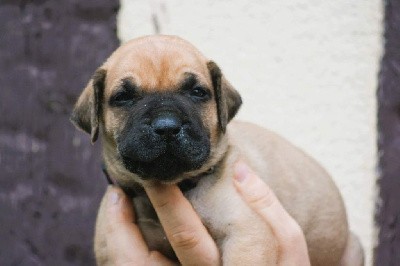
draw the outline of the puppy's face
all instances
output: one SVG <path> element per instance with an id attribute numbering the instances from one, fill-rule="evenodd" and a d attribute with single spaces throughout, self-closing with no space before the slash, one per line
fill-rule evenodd
<path id="1" fill-rule="evenodd" d="M 72 121 L 79 127 L 92 135 L 92 141 L 96 140 L 100 129 L 104 147 L 104 156 L 108 167 L 126 175 L 129 173 L 135 181 L 156 180 L 163 182 L 176 182 L 186 174 L 205 171 L 214 164 L 222 152 L 220 145 L 227 123 L 236 113 L 241 103 L 240 96 L 225 80 L 216 64 L 208 60 L 189 43 L 176 37 L 166 36 L 150 36 L 131 41 L 117 49 L 102 67 L 98 69 L 78 100 L 72 115 Z"/>

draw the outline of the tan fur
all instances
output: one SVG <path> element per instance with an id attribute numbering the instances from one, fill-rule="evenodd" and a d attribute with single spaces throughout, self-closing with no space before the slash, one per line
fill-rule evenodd
<path id="1" fill-rule="evenodd" d="M 272 188 L 283 205 L 299 224 L 305 233 L 312 265 L 331 266 L 340 264 L 346 246 L 351 250 L 359 246 L 353 241 L 351 245 L 347 243 L 349 236 L 346 214 L 341 197 L 334 183 L 325 171 L 312 159 L 277 135 L 252 124 L 240 122 L 231 122 L 225 135 L 221 135 L 221 129 L 218 124 L 217 108 L 214 101 L 209 101 L 204 107 L 201 114 L 205 127 L 210 131 L 211 152 L 208 161 L 199 169 L 178 177 L 175 181 L 195 176 L 206 171 L 222 159 L 222 167 L 216 172 L 201 179 L 195 188 L 185 194 L 206 225 L 221 250 L 222 260 L 225 265 L 277 265 L 278 250 L 270 228 L 240 199 L 232 184 L 233 164 L 239 159 L 244 160 Z M 101 137 L 103 141 L 103 154 L 109 173 L 123 185 L 148 185 L 144 181 L 124 168 L 118 157 L 115 140 L 125 125 L 127 115 L 124 111 L 112 110 L 107 105 L 107 101 L 111 95 L 120 85 L 123 78 L 131 78 L 145 94 L 157 91 L 169 91 L 174 92 L 186 72 L 196 73 L 201 83 L 211 89 L 213 85 L 207 64 L 209 61 L 193 45 L 177 37 L 169 36 L 147 36 L 128 42 L 115 51 L 101 68 L 107 71 L 104 94 L 103 111 L 101 119 Z M 147 199 L 135 197 L 134 202 L 138 224 L 145 238 L 152 247 L 160 249 L 167 255 L 171 253 L 170 246 L 166 247 L 163 239 L 164 233 Z M 97 237 L 108 232 L 96 232 L 95 251 L 99 265 L 104 261 L 104 239 Z M 78 101 L 77 106 L 92 98 L 89 84 Z M 223 77 L 226 86 L 225 90 L 234 90 Z M 97 224 L 101 223 L 102 217 L 98 217 Z"/>

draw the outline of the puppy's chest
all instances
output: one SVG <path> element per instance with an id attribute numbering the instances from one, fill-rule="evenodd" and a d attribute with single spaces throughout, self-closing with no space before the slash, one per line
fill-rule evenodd
<path id="1" fill-rule="evenodd" d="M 220 240 L 232 230 L 234 230 L 236 224 L 239 223 L 242 218 L 247 215 L 248 209 L 235 190 L 233 186 L 232 179 L 227 176 L 221 177 L 217 179 L 212 176 L 208 176 L 199 182 L 195 188 L 185 193 L 185 195 L 191 203 L 193 207 L 200 217 L 205 225 L 213 236 L 216 241 Z"/>

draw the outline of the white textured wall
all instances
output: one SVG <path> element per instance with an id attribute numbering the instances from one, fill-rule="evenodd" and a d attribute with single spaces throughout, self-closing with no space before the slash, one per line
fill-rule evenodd
<path id="1" fill-rule="evenodd" d="M 227 77 L 243 95 L 244 103 L 238 118 L 252 121 L 274 130 L 305 150 L 320 161 L 333 176 L 343 195 L 348 211 L 351 227 L 361 238 L 370 262 L 374 240 L 373 215 L 375 197 L 376 135 L 376 114 L 375 92 L 377 85 L 377 76 L 382 44 L 382 5 L 380 0 L 335 1 L 305 0 L 258 1 L 222 0 L 217 1 L 173 0 L 163 1 L 123 0 L 119 18 L 119 34 L 122 42 L 141 35 L 154 34 L 154 15 L 159 22 L 161 33 L 178 35 L 190 41 L 220 65 Z"/>

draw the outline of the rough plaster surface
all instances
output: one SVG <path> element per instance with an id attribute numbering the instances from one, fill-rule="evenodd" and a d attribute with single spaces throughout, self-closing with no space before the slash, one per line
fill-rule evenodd
<path id="1" fill-rule="evenodd" d="M 190 41 L 221 66 L 226 76 L 242 94 L 244 103 L 238 118 L 256 122 L 279 133 L 318 159 L 332 175 L 343 195 L 348 211 L 351 229 L 360 236 L 367 254 L 368 265 L 371 264 L 372 249 L 375 240 L 373 218 L 375 197 L 376 163 L 376 104 L 375 95 L 382 42 L 382 5 L 380 0 L 356 1 L 339 0 L 335 1 L 301 0 L 265 1 L 197 1 L 172 0 L 166 1 L 122 0 L 119 18 L 119 36 L 123 42 L 137 36 L 151 34 L 157 30 L 162 33 L 178 35 Z"/>

